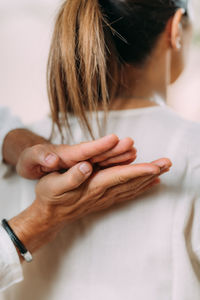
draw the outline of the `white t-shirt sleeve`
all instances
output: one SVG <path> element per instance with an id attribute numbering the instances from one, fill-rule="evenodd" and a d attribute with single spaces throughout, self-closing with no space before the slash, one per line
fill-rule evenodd
<path id="1" fill-rule="evenodd" d="M 2 226 L 0 226 L 0 292 L 4 291 L 6 289 L 14 284 L 15 284 L 23 280 L 23 274 L 21 265 L 17 251 L 9 236 Z"/>
<path id="2" fill-rule="evenodd" d="M 3 159 L 2 150 L 4 139 L 9 132 L 10 131 L 17 128 L 23 128 L 23 126 L 19 119 L 16 117 L 12 116 L 8 108 L 2 107 L 0 107 L 0 177 L 2 178 L 5 174 L 7 172 L 8 166 L 7 166 L 3 163 Z"/>

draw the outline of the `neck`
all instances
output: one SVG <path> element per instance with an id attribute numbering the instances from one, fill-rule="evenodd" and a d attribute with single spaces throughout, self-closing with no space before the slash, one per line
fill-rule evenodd
<path id="1" fill-rule="evenodd" d="M 123 80 L 121 85 L 122 87 L 116 99 L 111 102 L 111 109 L 127 109 L 145 107 L 158 105 L 157 99 L 161 99 L 166 102 L 167 96 L 167 88 L 169 80 L 167 74 L 169 74 L 169 71 L 167 67 L 169 65 L 168 60 L 168 55 L 159 55 L 159 53 L 154 53 L 149 60 L 143 67 L 137 68 L 130 65 L 125 66 L 122 72 L 122 76 Z"/>

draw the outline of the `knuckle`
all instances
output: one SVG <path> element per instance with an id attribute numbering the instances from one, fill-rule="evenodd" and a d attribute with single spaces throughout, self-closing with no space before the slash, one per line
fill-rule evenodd
<path id="1" fill-rule="evenodd" d="M 117 179 L 118 184 L 123 184 L 127 182 L 127 179 L 124 177 L 120 175 L 119 175 Z"/>
<path id="2" fill-rule="evenodd" d="M 45 150 L 44 146 L 40 144 L 33 146 L 32 149 L 32 155 L 36 157 L 39 155 L 41 155 Z"/>
<path id="3" fill-rule="evenodd" d="M 105 188 L 102 186 L 98 186 L 94 187 L 91 191 L 91 196 L 95 198 L 101 198 L 105 191 Z"/>
<path id="4" fill-rule="evenodd" d="M 38 151 L 42 151 L 44 149 L 44 145 L 40 144 L 36 145 L 35 145 L 31 148 L 33 148 L 33 151 L 38 152 Z"/>
<path id="5" fill-rule="evenodd" d="M 39 154 L 44 153 L 48 151 L 52 151 L 52 145 L 48 144 L 40 144 L 33 146 L 33 150 L 35 154 Z"/>

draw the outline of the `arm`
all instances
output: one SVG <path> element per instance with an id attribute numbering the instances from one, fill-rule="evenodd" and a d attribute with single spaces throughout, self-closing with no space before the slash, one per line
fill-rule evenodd
<path id="1" fill-rule="evenodd" d="M 38 144 L 48 144 L 48 141 L 42 137 L 35 134 L 25 129 L 15 129 L 10 131 L 9 131 L 7 135 L 5 137 L 3 142 L 3 146 L 2 150 L 4 162 L 10 165 L 15 166 L 16 166 L 20 156 L 23 151 L 27 148 L 34 146 Z"/>
<path id="2" fill-rule="evenodd" d="M 9 221 L 11 227 L 30 252 L 33 253 L 51 240 L 55 238 L 57 234 L 65 226 L 87 215 L 101 210 L 106 209 L 115 204 L 133 199 L 141 193 L 159 182 L 158 177 L 163 173 L 169 170 L 171 164 L 169 160 L 164 159 L 154 163 L 146 164 L 141 164 L 129 166 L 119 166 L 100 171 L 98 171 L 95 175 L 91 176 L 89 180 L 85 181 L 92 174 L 92 166 L 87 162 L 81 163 L 73 167 L 65 174 L 53 173 L 42 178 L 36 186 L 36 198 L 32 205 L 20 214 Z M 162 162 L 163 167 L 160 167 Z"/>
<path id="3" fill-rule="evenodd" d="M 99 140 L 95 142 L 87 143 L 77 146 L 62 145 L 60 146 L 51 145 L 46 139 L 26 129 L 15 129 L 23 127 L 19 119 L 11 115 L 8 109 L 0 107 L 0 164 L 3 160 L 7 165 L 17 166 L 18 173 L 22 176 L 31 179 L 37 179 L 49 172 L 57 170 L 60 168 L 68 168 L 76 164 L 77 162 L 94 158 L 94 162 L 99 163 L 99 165 L 106 166 L 117 163 L 130 163 L 136 158 L 136 152 L 133 146 L 133 140 L 129 138 L 119 141 L 118 137 L 114 135 Z M 1 173 L 2 171 L 2 165 L 1 167 Z"/>
<path id="4" fill-rule="evenodd" d="M 8 108 L 2 107 L 0 105 L 0 176 L 3 176 L 7 170 L 5 164 L 2 164 L 3 160 L 3 143 L 5 138 L 9 131 L 11 131 L 15 128 L 19 128 L 23 127 L 23 126 L 20 120 L 17 118 L 11 115 L 11 114 Z"/>
<path id="5" fill-rule="evenodd" d="M 171 165 L 170 161 L 166 159 L 162 159 L 149 164 L 143 164 L 128 166 L 119 166 L 99 171 L 90 177 L 92 170 L 92 165 L 87 162 L 77 164 L 64 174 L 54 173 L 48 175 L 42 178 L 38 183 L 36 187 L 36 197 L 32 205 L 18 215 L 9 220 L 9 224 L 19 238 L 30 252 L 33 253 L 51 240 L 55 238 L 57 234 L 64 226 L 83 217 L 88 214 L 106 209 L 115 204 L 133 199 L 160 182 L 158 177 L 163 173 L 168 171 Z M 0 263 L 2 267 L 0 273 L 0 291 L 22 280 L 23 276 L 20 264 L 23 261 L 18 251 L 19 257 L 15 248 L 4 229 L 0 227 L 0 245 L 1 249 L 0 256 Z"/>
<path id="6" fill-rule="evenodd" d="M 16 233 L 26 245 L 26 240 L 21 236 L 26 234 L 25 228 L 28 230 L 28 235 L 31 239 L 31 245 L 30 249 L 33 250 L 40 248 L 41 245 L 43 245 L 44 231 L 46 236 L 48 235 L 48 229 L 46 232 L 45 222 L 47 221 L 46 217 L 46 212 L 40 210 L 41 206 L 36 204 L 36 200 L 31 206 L 17 216 L 10 220 L 10 224 Z M 23 280 L 23 274 L 21 266 L 20 261 L 22 261 L 20 254 L 18 250 L 14 245 L 9 236 L 2 226 L 0 224 L 0 267 L 0 292 L 5 290 L 14 284 L 19 282 Z M 92 168 L 89 163 L 83 163 L 73 168 L 66 177 L 67 182 L 66 186 L 69 190 L 72 187 L 68 183 L 74 176 L 77 185 L 81 185 L 84 181 L 88 179 L 92 171 Z M 41 219 L 41 222 L 34 222 L 35 217 Z M 25 226 L 28 221 L 29 227 Z M 39 229 L 37 226 L 43 226 Z M 45 244 L 48 240 L 46 237 Z M 31 224 L 33 221 L 33 227 Z M 38 200 L 40 197 L 38 195 Z M 49 236 L 52 238 L 52 235 Z"/>
<path id="7" fill-rule="evenodd" d="M 77 145 L 69 146 L 71 145 L 53 145 L 45 139 L 25 129 L 16 129 L 9 132 L 4 140 L 3 147 L 3 158 L 6 163 L 16 167 L 19 175 L 29 179 L 38 179 L 47 173 L 62 169 L 67 169 L 84 160 L 91 160 L 92 163 L 97 163 L 104 167 L 115 164 L 126 163 L 132 162 L 136 157 L 136 150 L 133 146 L 133 140 L 130 138 L 126 138 L 120 141 L 117 136 L 113 134 L 92 142 L 84 143 Z"/>

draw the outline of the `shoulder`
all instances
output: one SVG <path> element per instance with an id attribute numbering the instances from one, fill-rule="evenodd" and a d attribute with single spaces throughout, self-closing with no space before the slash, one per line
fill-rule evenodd
<path id="1" fill-rule="evenodd" d="M 169 152 L 170 150 L 173 155 L 174 162 L 173 160 L 174 167 L 176 166 L 177 175 L 181 175 L 181 183 L 186 182 L 188 188 L 200 192 L 200 127 L 200 123 L 187 120 L 182 117 L 170 108 L 166 107 L 162 107 L 156 111 L 156 109 L 149 117 L 149 121 L 151 118 L 155 125 L 156 131 L 160 134 L 162 142 L 165 148 L 169 147 Z M 159 149 L 163 147 L 159 145 Z"/>
<path id="2" fill-rule="evenodd" d="M 161 116 L 163 123 L 164 126 L 166 126 L 175 132 L 179 130 L 182 133 L 185 143 L 189 143 L 194 144 L 196 143 L 200 145 L 200 139 L 198 139 L 200 132 L 200 122 L 195 122 L 184 118 L 170 108 L 166 107 L 161 110 Z"/>
<path id="3" fill-rule="evenodd" d="M 178 137 L 179 136 L 180 145 L 179 150 L 180 151 L 179 155 L 184 156 L 185 164 L 185 174 L 187 174 L 187 180 L 188 188 L 195 192 L 200 193 L 200 123 L 188 120 L 183 119 L 183 118 L 172 111 L 173 112 L 169 112 L 171 115 L 171 124 L 177 124 L 177 128 L 174 128 L 174 132 L 179 131 Z"/>
<path id="4" fill-rule="evenodd" d="M 172 127 L 174 128 L 174 132 L 178 131 L 182 137 L 182 145 L 185 145 L 189 152 L 189 154 L 193 159 L 193 155 L 198 154 L 199 159 L 200 157 L 200 122 L 196 122 L 184 119 L 184 118 L 180 116 L 170 108 L 167 108 L 164 113 L 162 117 L 164 117 L 164 115 L 169 118 L 168 119 L 168 127 Z"/>

